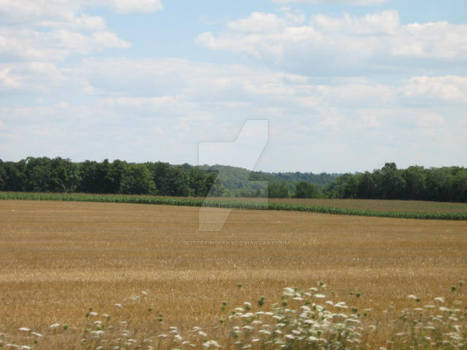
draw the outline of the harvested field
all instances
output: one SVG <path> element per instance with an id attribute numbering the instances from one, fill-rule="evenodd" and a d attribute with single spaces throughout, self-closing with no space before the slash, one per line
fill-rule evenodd
<path id="1" fill-rule="evenodd" d="M 334 298 L 363 307 L 371 307 L 376 321 L 385 319 L 382 311 L 391 303 L 399 309 L 411 304 L 406 295 L 413 293 L 425 300 L 438 296 L 454 295 L 466 302 L 466 294 L 460 290 L 449 292 L 451 286 L 467 276 L 467 222 L 461 221 L 417 220 L 328 215 L 286 211 L 234 210 L 220 232 L 199 232 L 198 227 L 199 208 L 108 203 L 17 201 L 0 200 L 0 331 L 15 336 L 19 327 L 27 327 L 51 336 L 39 344 L 38 349 L 68 349 L 70 344 L 79 340 L 86 320 L 84 316 L 90 307 L 99 312 L 117 313 L 114 303 L 132 304 L 130 321 L 135 328 L 145 329 L 149 326 L 148 305 L 152 305 L 154 315 L 163 315 L 164 324 L 191 327 L 197 325 L 208 327 L 218 324 L 221 302 L 228 301 L 228 309 L 248 300 L 254 301 L 264 295 L 267 301 L 278 297 L 285 286 L 307 288 L 322 280 L 327 282 Z M 53 322 L 68 323 L 68 331 L 52 335 L 49 327 Z M 150 292 L 143 304 L 134 304 L 129 298 L 143 290 Z M 357 292 L 362 295 L 358 299 L 349 292 Z"/>

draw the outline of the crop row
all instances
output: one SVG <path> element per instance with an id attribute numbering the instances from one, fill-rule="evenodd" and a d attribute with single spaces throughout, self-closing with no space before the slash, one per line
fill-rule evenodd
<path id="1" fill-rule="evenodd" d="M 260 202 L 251 200 L 208 199 L 184 197 L 164 197 L 144 195 L 107 195 L 72 193 L 36 193 L 14 192 L 0 192 L 0 200 L 32 200 L 65 201 L 103 202 L 144 204 L 185 206 L 224 208 L 260 210 L 277 210 L 309 212 L 339 215 L 347 215 L 377 217 L 402 218 L 411 219 L 450 220 L 467 220 L 467 212 L 425 212 L 387 211 L 369 210 L 349 208 L 339 208 L 328 206 L 317 206 L 304 204 L 271 202 Z"/>

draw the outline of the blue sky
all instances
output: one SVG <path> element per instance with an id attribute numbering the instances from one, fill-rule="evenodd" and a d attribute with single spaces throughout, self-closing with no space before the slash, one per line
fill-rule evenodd
<path id="1" fill-rule="evenodd" d="M 197 164 L 198 159 L 271 171 L 291 171 L 336 172 L 373 170 L 392 160 L 402 167 L 418 164 L 426 166 L 467 165 L 467 4 L 464 0 L 430 1 L 410 0 L 263 0 L 259 1 L 105 0 L 0 0 L 0 159 L 16 160 L 29 156 L 59 156 L 77 160 L 123 159 L 130 161 L 162 161 Z M 248 120 L 268 120 L 268 143 L 253 167 L 248 150 L 256 149 L 264 131 L 246 130 L 251 146 L 230 147 Z M 199 154 L 200 149 L 212 150 L 213 154 Z M 214 147 L 199 146 L 212 143 Z"/>

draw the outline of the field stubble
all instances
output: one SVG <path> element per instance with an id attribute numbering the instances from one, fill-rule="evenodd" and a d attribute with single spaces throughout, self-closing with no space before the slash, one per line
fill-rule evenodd
<path id="1" fill-rule="evenodd" d="M 382 321 L 385 316 L 382 312 L 390 303 L 399 310 L 411 304 L 406 295 L 415 294 L 424 300 L 448 294 L 450 286 L 467 275 L 467 224 L 463 221 L 435 221 L 341 216 L 294 212 L 233 210 L 223 229 L 218 232 L 198 232 L 198 208 L 125 204 L 21 201 L 0 201 L 0 331 L 15 335 L 20 327 L 28 327 L 44 334 L 51 333 L 49 326 L 56 321 L 70 326 L 66 333 L 44 338 L 37 349 L 63 348 L 80 338 L 86 320 L 84 316 L 90 307 L 99 312 L 117 313 L 115 303 L 131 304 L 132 311 L 129 317 L 133 327 L 142 330 L 149 327 L 149 319 L 155 315 L 163 315 L 164 324 L 186 327 L 216 325 L 221 314 L 220 302 L 228 301 L 228 308 L 265 296 L 266 301 L 278 298 L 283 288 L 289 286 L 308 288 L 323 280 L 327 282 L 335 298 L 356 306 L 372 308 L 375 322 Z M 149 293 L 144 304 L 132 303 L 130 296 L 140 294 L 143 289 Z M 466 301 L 465 294 L 456 291 L 456 297 Z M 148 315 L 147 308 L 151 303 L 154 314 Z"/>

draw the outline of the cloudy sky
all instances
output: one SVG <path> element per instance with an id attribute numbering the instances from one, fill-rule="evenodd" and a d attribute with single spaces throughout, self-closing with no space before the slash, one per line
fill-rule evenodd
<path id="1" fill-rule="evenodd" d="M 60 156 L 77 161 L 86 160 L 121 159 L 129 161 L 162 161 L 197 164 L 199 158 L 209 161 L 209 155 L 199 156 L 199 145 L 208 142 L 228 143 L 234 141 L 247 120 L 269 120 L 269 138 L 263 153 L 255 164 L 256 168 L 269 171 L 289 171 L 338 172 L 371 170 L 394 160 L 401 168 L 416 164 L 426 166 L 467 165 L 467 2 L 463 0 L 244 0 L 229 1 L 207 0 L 0 0 L 0 159 L 17 160 L 29 156 Z M 244 165 L 249 147 L 240 147 L 238 151 L 212 160 L 227 164 Z M 264 139 L 253 130 L 248 141 Z"/>

